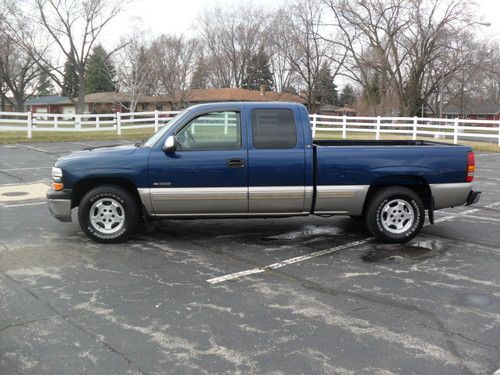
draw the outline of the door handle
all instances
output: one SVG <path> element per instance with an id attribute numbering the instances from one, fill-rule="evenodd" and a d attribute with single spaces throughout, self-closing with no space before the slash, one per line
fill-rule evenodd
<path id="1" fill-rule="evenodd" d="M 245 160 L 243 159 L 228 159 L 226 162 L 227 167 L 232 168 L 244 168 L 245 166 Z"/>

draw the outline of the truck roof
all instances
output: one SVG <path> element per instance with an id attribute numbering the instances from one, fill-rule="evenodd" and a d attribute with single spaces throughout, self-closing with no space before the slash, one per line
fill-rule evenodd
<path id="1" fill-rule="evenodd" d="M 236 101 L 234 102 L 231 101 L 227 102 L 218 102 L 198 104 L 188 107 L 199 110 L 206 110 L 224 108 L 233 108 L 242 109 L 246 105 L 251 107 L 255 106 L 261 108 L 286 108 L 301 107 L 306 108 L 303 104 L 295 102 L 281 102 L 277 101 L 267 102 L 248 102 Z"/>

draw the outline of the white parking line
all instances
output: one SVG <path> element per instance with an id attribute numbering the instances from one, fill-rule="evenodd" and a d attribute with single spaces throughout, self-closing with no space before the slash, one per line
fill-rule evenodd
<path id="1" fill-rule="evenodd" d="M 36 147 L 23 144 L 16 144 L 16 145 L 21 147 L 25 147 L 32 150 L 44 153 L 49 153 L 51 152 L 40 148 L 38 148 Z"/>
<path id="2" fill-rule="evenodd" d="M 42 205 L 48 203 L 45 201 L 41 202 L 35 202 L 20 204 L 1 205 L 0 204 L 0 208 L 5 208 L 22 207 L 27 206 Z"/>
<path id="3" fill-rule="evenodd" d="M 48 169 L 53 168 L 50 166 L 45 166 L 40 167 L 30 167 L 16 168 L 4 169 L 0 169 L 0 172 L 7 172 L 16 171 L 31 170 Z"/>
<path id="4" fill-rule="evenodd" d="M 454 214 L 446 216 L 441 218 L 435 219 L 434 223 L 438 223 L 440 222 L 449 220 L 458 217 L 468 215 L 473 213 L 478 212 L 482 209 L 480 208 L 473 208 L 475 209 L 471 209 Z M 497 206 L 500 205 L 500 202 L 496 202 L 484 206 L 484 208 L 492 208 Z"/>
<path id="5" fill-rule="evenodd" d="M 270 270 L 277 269 L 285 266 L 328 254 L 336 252 L 356 246 L 364 244 L 368 242 L 373 239 L 372 237 L 365 239 L 361 240 L 338 246 L 333 248 L 323 250 L 311 253 L 311 254 L 300 256 L 289 259 L 276 263 L 271 264 L 267 266 L 259 268 L 255 268 L 207 280 L 208 283 L 214 284 L 230 280 L 236 279 L 241 277 L 264 272 Z"/>
<path id="6" fill-rule="evenodd" d="M 262 267 L 254 268 L 226 275 L 213 278 L 207 280 L 207 283 L 214 284 L 237 279 L 241 277 L 262 273 L 267 271 L 280 268 L 291 264 L 300 262 L 321 256 L 333 253 L 367 243 L 373 239 L 373 237 L 369 237 L 361 240 L 337 246 L 332 248 L 314 252 L 307 255 L 300 256 L 289 259 Z M 467 215 L 481 210 L 480 208 L 476 208 L 457 213 L 453 215 L 449 215 L 435 220 L 435 223 L 446 221 L 458 217 Z M 491 208 L 500 204 L 500 202 L 496 202 L 483 207 L 487 208 Z M 430 225 L 428 222 L 425 226 Z"/>

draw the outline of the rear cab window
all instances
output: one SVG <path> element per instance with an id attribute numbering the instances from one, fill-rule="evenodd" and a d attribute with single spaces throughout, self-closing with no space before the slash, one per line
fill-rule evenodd
<path id="1" fill-rule="evenodd" d="M 297 144 L 297 127 L 292 110 L 288 109 L 277 109 L 267 108 L 265 109 L 256 109 L 252 110 L 251 119 L 253 144 L 256 149 L 288 149 L 295 148 Z"/>

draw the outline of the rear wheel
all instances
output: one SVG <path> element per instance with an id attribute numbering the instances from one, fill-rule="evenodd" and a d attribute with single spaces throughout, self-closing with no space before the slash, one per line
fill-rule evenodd
<path id="1" fill-rule="evenodd" d="M 409 241 L 419 233 L 424 223 L 425 217 L 425 212 L 423 204 L 419 196 L 409 189 L 402 187 L 389 187 L 378 191 L 369 203 L 366 212 L 366 224 L 371 233 L 378 239 L 384 242 L 393 243 L 401 243 Z"/>
<path id="2" fill-rule="evenodd" d="M 123 242 L 132 234 L 136 231 L 138 222 L 139 214 L 138 205 L 133 196 L 127 190 L 115 185 L 105 185 L 93 189 L 86 194 L 82 199 L 79 206 L 79 223 L 81 228 L 88 237 L 97 242 L 106 243 L 116 243 Z"/>

